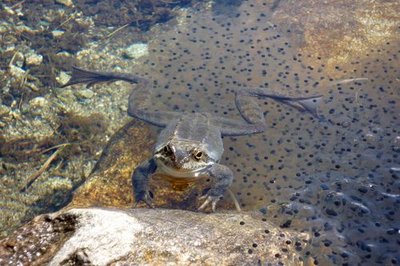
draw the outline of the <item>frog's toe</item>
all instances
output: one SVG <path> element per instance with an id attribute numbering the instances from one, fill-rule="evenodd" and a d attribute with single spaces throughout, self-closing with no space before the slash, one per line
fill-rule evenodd
<path id="1" fill-rule="evenodd" d="M 136 202 L 134 206 L 135 207 L 141 202 L 143 201 L 149 208 L 154 208 L 153 199 L 151 195 L 151 192 L 147 191 L 143 191 L 135 195 L 135 200 Z"/>
<path id="2" fill-rule="evenodd" d="M 202 205 L 197 209 L 200 210 L 204 210 L 211 202 L 211 207 L 213 212 L 215 212 L 216 208 L 216 205 L 218 201 L 223 197 L 221 196 L 217 196 L 205 195 L 198 198 L 201 200 L 205 199 L 205 200 Z"/>

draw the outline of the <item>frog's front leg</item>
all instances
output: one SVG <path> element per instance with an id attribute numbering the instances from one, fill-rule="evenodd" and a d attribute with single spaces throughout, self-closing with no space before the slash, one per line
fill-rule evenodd
<path id="1" fill-rule="evenodd" d="M 204 210 L 211 202 L 211 207 L 213 212 L 215 212 L 217 202 L 221 199 L 226 191 L 232 183 L 233 177 L 233 173 L 227 166 L 219 164 L 214 164 L 208 171 L 209 176 L 215 180 L 215 184 L 213 186 L 204 196 L 200 197 L 201 199 L 205 199 L 204 203 L 197 210 Z"/>
<path id="2" fill-rule="evenodd" d="M 144 201 L 149 207 L 153 207 L 152 200 L 148 189 L 148 185 L 149 177 L 156 171 L 157 167 L 156 163 L 154 159 L 150 159 L 143 162 L 138 166 L 137 166 L 132 175 L 132 183 L 135 201 L 137 205 L 140 201 Z"/>

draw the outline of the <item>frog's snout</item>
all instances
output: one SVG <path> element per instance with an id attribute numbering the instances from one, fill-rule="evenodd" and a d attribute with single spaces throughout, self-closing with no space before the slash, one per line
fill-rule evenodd
<path id="1" fill-rule="evenodd" d="M 188 160 L 187 155 L 186 153 L 179 150 L 175 150 L 174 152 L 173 163 L 175 168 L 178 169 L 182 169 L 184 165 Z"/>

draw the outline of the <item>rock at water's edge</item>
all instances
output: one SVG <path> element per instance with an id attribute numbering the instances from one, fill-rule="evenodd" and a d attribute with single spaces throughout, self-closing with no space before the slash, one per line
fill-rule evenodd
<path id="1" fill-rule="evenodd" d="M 281 229 L 248 213 L 239 213 L 235 212 L 206 214 L 179 210 L 155 209 L 137 209 L 126 211 L 110 209 L 73 209 L 52 214 L 39 216 L 7 238 L 0 241 L 0 265 L 15 265 L 19 264 L 40 265 L 44 263 L 51 265 L 74 265 L 78 264 L 97 265 L 113 265 L 118 263 L 139 265 L 148 264 L 190 264 L 194 265 L 207 264 L 229 265 L 236 264 L 270 264 L 275 265 L 281 263 L 293 265 L 302 263 L 295 250 L 296 241 L 307 240 L 307 236 Z"/>

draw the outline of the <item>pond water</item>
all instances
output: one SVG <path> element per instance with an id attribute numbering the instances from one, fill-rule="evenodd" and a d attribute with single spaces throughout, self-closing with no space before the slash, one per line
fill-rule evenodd
<path id="1" fill-rule="evenodd" d="M 150 56 L 144 61 L 145 67 L 137 72 L 153 80 L 158 100 L 172 109 L 179 111 L 207 111 L 218 116 L 229 116 L 239 118 L 234 103 L 234 90 L 243 87 L 266 87 L 275 92 L 293 96 L 323 95 L 323 101 L 319 107 L 319 114 L 326 119 L 322 122 L 289 108 L 264 99 L 259 101 L 264 107 L 268 129 L 262 134 L 224 139 L 225 148 L 222 163 L 231 167 L 235 174 L 233 189 L 244 209 L 264 212 L 267 219 L 272 220 L 282 227 L 310 233 L 307 248 L 303 249 L 299 241 L 299 251 L 323 265 L 330 263 L 353 265 L 357 263 L 381 263 L 394 264 L 399 261 L 399 208 L 400 200 L 399 161 L 399 98 L 400 76 L 399 39 L 389 39 L 360 51 L 353 51 L 348 47 L 346 58 L 337 53 L 334 57 L 323 50 L 332 48 L 321 45 L 319 53 L 311 53 L 302 43 L 296 28 L 271 22 L 274 13 L 259 1 L 246 1 L 239 6 L 199 12 L 189 12 L 182 19 L 182 25 L 161 34 L 150 44 Z"/>
<path id="2" fill-rule="evenodd" d="M 154 109 L 160 111 L 164 109 L 191 112 L 205 111 L 217 116 L 225 116 L 241 120 L 234 102 L 234 90 L 247 87 L 265 87 L 276 93 L 292 96 L 322 95 L 323 99 L 318 108 L 319 115 L 325 119 L 320 121 L 309 115 L 265 99 L 259 99 L 269 128 L 262 134 L 224 138 L 225 151 L 221 163 L 229 166 L 236 174 L 232 189 L 244 210 L 261 212 L 266 219 L 285 229 L 303 232 L 308 236 L 290 245 L 297 245 L 298 256 L 309 264 L 326 265 L 330 264 L 365 265 L 377 264 L 392 265 L 400 263 L 400 126 L 400 18 L 392 13 L 385 15 L 384 10 L 400 10 L 395 1 L 356 2 L 351 5 L 345 1 L 333 1 L 328 5 L 312 1 L 217 1 L 213 4 L 201 5 L 183 10 L 172 25 L 153 30 L 148 45 L 148 55 L 140 58 L 137 64 L 124 70 L 148 78 L 154 91 Z M 355 17 L 341 18 L 342 11 Z M 268 237 L 267 229 L 261 232 Z"/>

